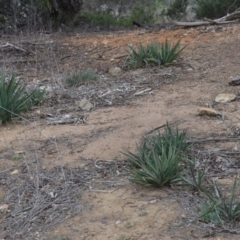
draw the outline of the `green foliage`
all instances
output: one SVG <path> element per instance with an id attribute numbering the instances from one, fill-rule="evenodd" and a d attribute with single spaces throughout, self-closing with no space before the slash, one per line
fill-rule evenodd
<path id="1" fill-rule="evenodd" d="M 202 203 L 200 210 L 201 214 L 201 217 L 203 221 L 208 222 L 221 223 L 227 220 L 228 221 L 240 221 L 240 201 L 236 199 L 237 178 L 236 177 L 232 188 L 231 195 L 226 197 L 223 194 L 216 183 L 214 183 L 215 195 L 210 192 L 204 192 L 209 200 L 206 202 Z"/>
<path id="2" fill-rule="evenodd" d="M 166 13 L 167 16 L 169 16 L 174 19 L 180 19 L 184 16 L 186 15 L 186 9 L 188 5 L 188 0 L 174 0 L 174 1 L 167 10 Z"/>
<path id="3" fill-rule="evenodd" d="M 155 5 L 150 5 L 146 6 L 137 6 L 133 9 L 129 18 L 130 18 L 130 22 L 132 23 L 132 21 L 136 21 L 142 24 L 149 24 L 154 23 L 156 19 L 155 12 L 156 10 Z"/>
<path id="4" fill-rule="evenodd" d="M 159 53 L 158 52 L 156 56 L 160 55 L 159 56 L 161 61 L 161 64 L 166 65 L 166 64 L 170 64 L 177 59 L 177 58 L 181 52 L 186 46 L 180 49 L 180 40 L 174 45 L 169 44 L 167 40 L 167 39 L 164 41 L 166 42 L 161 45 Z"/>
<path id="5" fill-rule="evenodd" d="M 155 19 L 155 5 L 145 6 L 140 5 L 133 8 L 130 15 L 126 16 L 113 16 L 115 15 L 108 11 L 100 12 L 81 12 L 79 16 L 79 20 L 92 25 L 93 26 L 115 27 L 119 26 L 122 27 L 128 27 L 132 26 L 134 20 L 142 24 L 146 24 L 153 23 Z"/>
<path id="6" fill-rule="evenodd" d="M 26 92 L 26 87 L 20 85 L 20 81 L 18 81 L 12 76 L 9 81 L 6 81 L 6 77 L 2 74 L 0 77 L 0 122 L 5 122 L 10 120 L 20 113 L 26 111 L 31 108 L 32 105 L 37 103 L 42 100 L 44 92 L 38 90 L 34 90 L 29 93 Z"/>
<path id="7" fill-rule="evenodd" d="M 160 59 L 157 59 L 153 58 L 153 51 L 158 52 L 158 45 L 154 43 L 152 43 L 145 46 L 144 47 L 141 43 L 136 50 L 131 46 L 128 47 L 130 48 L 129 55 L 127 60 L 127 64 L 131 67 L 129 68 L 138 68 L 144 65 L 148 65 L 150 63 L 158 64 L 159 65 L 161 64 Z"/>
<path id="8" fill-rule="evenodd" d="M 118 18 L 107 12 L 82 12 L 79 16 L 79 20 L 92 25 L 93 26 L 102 26 L 106 27 L 115 26 L 121 26 L 126 27 L 131 25 L 132 24 L 130 19 L 125 17 Z"/>
<path id="9" fill-rule="evenodd" d="M 141 43 L 136 50 L 132 46 L 128 47 L 130 48 L 129 55 L 127 60 L 127 64 L 132 68 L 138 68 L 143 66 L 144 65 L 152 64 L 157 65 L 166 65 L 170 64 L 177 59 L 177 58 L 181 52 L 185 47 L 184 47 L 180 49 L 180 40 L 174 45 L 169 44 L 167 38 L 163 44 L 155 43 L 151 43 L 144 46 Z"/>
<path id="10" fill-rule="evenodd" d="M 130 173 L 130 181 L 147 186 L 154 186 L 161 187 L 169 184 L 174 181 L 180 180 L 181 173 L 185 165 L 184 156 L 187 150 L 188 145 L 185 141 L 186 135 L 186 131 L 179 133 L 178 130 L 174 131 L 168 126 L 167 126 L 163 135 L 158 134 L 157 136 L 144 138 L 144 141 L 141 147 L 138 147 L 138 154 L 134 154 L 128 151 L 122 153 L 128 157 Z"/>
<path id="11" fill-rule="evenodd" d="M 87 83 L 92 82 L 97 82 L 95 81 L 99 80 L 99 76 L 98 76 L 90 71 L 79 71 L 77 72 L 76 72 L 69 74 L 65 80 L 66 83 L 68 87 L 72 87 L 73 86 L 78 87 Z"/>
<path id="12" fill-rule="evenodd" d="M 37 88 L 39 89 L 35 89 L 32 93 L 31 97 L 31 101 L 32 105 L 37 105 L 41 103 L 46 92 L 45 93 L 45 89 L 43 89 Z"/>
<path id="13" fill-rule="evenodd" d="M 4 23 L 5 22 L 4 15 L 0 13 L 0 23 Z"/>
<path id="14" fill-rule="evenodd" d="M 228 13 L 230 13 L 234 11 L 238 8 L 240 7 L 240 0 L 236 0 L 235 4 L 234 5 L 234 1 L 224 0 L 195 0 L 196 5 L 197 5 L 195 9 L 194 9 L 197 15 L 197 17 L 202 18 L 206 17 L 209 18 L 218 18 L 224 16 Z"/>
<path id="15" fill-rule="evenodd" d="M 183 174 L 181 178 L 185 183 L 187 185 L 191 187 L 192 187 L 193 191 L 199 191 L 197 192 L 204 191 L 205 191 L 205 189 L 203 185 L 204 184 L 205 174 L 207 171 L 207 170 L 204 166 L 203 170 L 196 169 L 196 165 L 194 156 L 193 155 L 192 160 L 189 160 L 188 168 L 186 170 L 186 174 Z"/>
<path id="16" fill-rule="evenodd" d="M 51 8 L 49 0 L 36 0 L 32 1 L 35 2 L 38 7 L 42 9 L 49 10 L 51 10 Z"/>

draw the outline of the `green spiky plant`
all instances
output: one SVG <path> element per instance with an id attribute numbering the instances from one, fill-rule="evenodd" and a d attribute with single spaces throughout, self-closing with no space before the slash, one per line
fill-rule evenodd
<path id="1" fill-rule="evenodd" d="M 225 221 L 240 221 L 240 200 L 236 198 L 237 178 L 235 178 L 233 186 L 231 192 L 230 196 L 224 196 L 224 195 L 218 186 L 214 181 L 214 184 L 215 194 L 206 191 L 204 192 L 208 199 L 201 207 L 200 210 L 201 214 L 201 218 L 203 221 L 221 223 Z"/>
<path id="2" fill-rule="evenodd" d="M 167 39 L 166 39 L 164 43 L 161 45 L 160 50 L 161 51 L 157 52 L 157 57 L 158 55 L 161 61 L 161 64 L 166 65 L 170 64 L 177 59 L 180 54 L 186 47 L 187 46 L 180 48 L 180 41 L 182 40 L 179 40 L 176 44 L 172 45 L 169 43 Z"/>
<path id="3" fill-rule="evenodd" d="M 161 187 L 169 184 L 174 181 L 180 180 L 181 173 L 185 165 L 184 160 L 184 156 L 187 150 L 188 145 L 185 141 L 186 131 L 179 133 L 179 131 L 173 131 L 168 124 L 163 135 L 159 135 L 152 137 L 146 137 L 141 147 L 138 147 L 138 153 L 134 154 L 128 151 L 122 153 L 128 157 L 130 176 L 130 181 L 147 186 L 154 186 Z"/>
<path id="4" fill-rule="evenodd" d="M 186 174 L 182 174 L 181 178 L 185 184 L 183 184 L 189 186 L 194 190 L 192 191 L 197 191 L 200 193 L 201 191 L 205 191 L 204 184 L 204 182 L 206 175 L 205 175 L 208 169 L 204 166 L 202 170 L 198 169 L 196 169 L 196 164 L 195 157 L 193 156 L 190 158 L 192 159 L 187 162 L 190 164 L 186 165 L 189 167 L 186 169 L 185 170 Z"/>
<path id="5" fill-rule="evenodd" d="M 32 91 L 29 93 L 26 92 L 26 86 L 21 86 L 19 79 L 18 81 L 13 75 L 8 82 L 6 79 L 6 75 L 2 74 L 0 76 L 0 122 L 6 122 L 10 120 L 15 117 L 22 112 L 26 111 L 31 108 L 32 105 L 36 104 L 43 98 L 44 92 L 40 91 L 40 93 L 37 89 Z"/>
<path id="6" fill-rule="evenodd" d="M 166 39 L 164 43 L 161 44 L 157 43 L 151 43 L 144 46 L 141 43 L 136 49 L 130 45 L 129 49 L 130 47 L 129 55 L 127 59 L 127 64 L 128 64 L 130 68 L 138 68 L 144 66 L 142 65 L 147 65 L 151 64 L 156 65 L 168 65 L 174 62 L 178 57 L 181 52 L 186 46 L 182 48 L 180 48 L 180 39 L 176 44 L 172 45 L 170 44 L 167 39 Z"/>

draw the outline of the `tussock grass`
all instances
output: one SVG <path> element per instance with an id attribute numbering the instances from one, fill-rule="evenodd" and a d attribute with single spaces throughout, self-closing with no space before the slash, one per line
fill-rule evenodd
<path id="1" fill-rule="evenodd" d="M 95 82 L 99 80 L 99 76 L 90 71 L 86 70 L 87 71 L 79 71 L 71 73 L 66 77 L 65 81 L 68 87 L 78 87 L 85 84 L 92 82 Z"/>

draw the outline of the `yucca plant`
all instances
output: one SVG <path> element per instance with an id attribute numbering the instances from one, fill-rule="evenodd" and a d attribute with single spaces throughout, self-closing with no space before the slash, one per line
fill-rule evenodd
<path id="1" fill-rule="evenodd" d="M 226 220 L 229 221 L 240 221 L 240 200 L 236 200 L 236 196 L 237 178 L 235 178 L 231 193 L 231 195 L 227 197 L 223 195 L 223 194 L 216 183 L 214 182 L 215 195 L 211 193 L 206 191 L 204 192 L 208 198 L 208 202 L 205 202 L 204 209 L 201 209 L 202 213 L 201 218 L 206 220 L 207 219 L 210 221 L 215 221 L 222 222 Z"/>
<path id="2" fill-rule="evenodd" d="M 200 205 L 199 210 L 201 214 L 200 218 L 201 220 L 202 221 L 208 223 L 208 222 L 217 223 L 221 223 L 223 221 L 220 216 L 219 213 L 220 213 L 219 209 L 219 205 L 215 202 L 203 201 L 205 200 L 200 199 Z"/>
<path id="3" fill-rule="evenodd" d="M 187 47 L 185 46 L 182 48 L 180 48 L 180 40 L 175 44 L 173 45 L 169 44 L 168 40 L 167 39 L 164 41 L 166 42 L 161 45 L 160 50 L 161 51 L 157 52 L 157 57 L 158 55 L 161 61 L 161 64 L 166 65 L 170 64 L 177 59 L 177 58 L 183 49 Z"/>
<path id="4" fill-rule="evenodd" d="M 159 150 L 159 154 L 161 152 L 161 148 L 160 147 L 162 142 L 164 142 L 168 148 L 173 147 L 175 148 L 182 153 L 185 154 L 190 144 L 186 142 L 186 134 L 187 134 L 186 130 L 184 130 L 180 132 L 178 129 L 174 130 L 170 127 L 168 123 L 167 122 L 165 129 L 164 134 L 160 134 L 160 132 L 158 135 L 148 138 L 146 138 L 146 142 L 148 142 L 148 145 L 151 146 L 151 149 L 155 149 L 155 148 Z"/>
<path id="5" fill-rule="evenodd" d="M 161 64 L 160 59 L 157 59 L 153 58 L 152 53 L 154 51 L 158 51 L 157 46 L 156 44 L 152 43 L 145 46 L 144 46 L 141 44 L 138 46 L 136 50 L 131 46 L 128 47 L 130 48 L 129 55 L 127 61 L 130 67 L 133 68 L 138 68 L 142 66 L 143 65 L 147 65 L 151 63 L 157 64 L 159 65 Z"/>
<path id="6" fill-rule="evenodd" d="M 138 46 L 136 50 L 132 46 L 128 47 L 130 48 L 129 55 L 127 59 L 127 64 L 132 68 L 138 68 L 144 65 L 152 64 L 157 65 L 166 65 L 170 64 L 175 60 L 176 60 L 179 55 L 181 52 L 186 46 L 182 48 L 180 48 L 180 40 L 174 45 L 169 44 L 167 39 L 166 38 L 165 43 L 161 44 L 157 43 L 151 43 L 144 46 L 141 44 Z"/>
<path id="7" fill-rule="evenodd" d="M 70 87 L 75 86 L 73 87 L 78 87 L 87 83 L 92 82 L 96 82 L 99 78 L 99 76 L 98 76 L 92 72 L 87 70 L 88 71 L 82 71 L 74 72 L 68 75 L 66 79 L 65 78 L 66 85 Z"/>
<path id="8" fill-rule="evenodd" d="M 26 92 L 26 87 L 20 85 L 20 81 L 17 81 L 13 75 L 8 82 L 6 79 L 6 76 L 2 74 L 0 77 L 0 122 L 5 122 L 10 120 L 15 117 L 20 113 L 29 109 L 30 109 L 36 100 L 33 100 L 37 90 L 34 90 L 29 93 Z M 43 94 L 40 96 L 43 97 Z"/>
<path id="9" fill-rule="evenodd" d="M 184 156 L 187 149 L 187 145 L 185 139 L 186 132 L 180 133 L 178 131 L 174 132 L 172 130 L 169 126 L 167 126 L 163 135 L 158 135 L 154 137 L 145 138 L 143 143 L 141 147 L 138 147 L 138 154 L 134 154 L 128 151 L 123 152 L 128 158 L 130 174 L 130 181 L 147 186 L 151 185 L 161 187 L 169 184 L 174 181 L 180 180 L 181 173 L 184 167 Z"/>
<path id="10" fill-rule="evenodd" d="M 205 175 L 208 169 L 204 166 L 203 169 L 204 170 L 196 169 L 196 165 L 195 158 L 196 157 L 192 156 L 191 160 L 188 161 L 187 169 L 185 169 L 186 174 L 183 174 L 181 177 L 185 184 L 191 187 L 192 187 L 193 191 L 199 191 L 197 192 L 205 191 L 205 189 L 203 185 L 204 183 Z"/>

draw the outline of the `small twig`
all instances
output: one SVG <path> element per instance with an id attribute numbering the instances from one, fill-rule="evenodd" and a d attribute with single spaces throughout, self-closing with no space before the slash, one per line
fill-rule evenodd
<path id="1" fill-rule="evenodd" d="M 79 53 L 77 54 L 67 55 L 61 58 L 60 61 L 64 61 L 63 60 L 71 57 L 75 57 L 83 54 L 85 53 Z"/>
<path id="2" fill-rule="evenodd" d="M 157 127 L 148 132 L 147 131 L 147 135 L 152 133 L 153 132 L 162 128 L 166 126 L 166 124 L 164 124 L 162 125 Z"/>
<path id="3" fill-rule="evenodd" d="M 115 188 L 115 189 L 111 191 L 105 190 L 100 190 L 96 189 L 94 190 L 95 189 L 90 189 L 91 192 L 95 192 L 108 193 L 112 193 L 119 189 L 120 188 Z M 90 187 L 89 186 L 89 188 L 90 188 Z"/>
<path id="4" fill-rule="evenodd" d="M 125 55 L 121 55 L 119 56 L 113 57 L 114 60 L 123 58 L 128 56 L 128 54 L 123 54 Z"/>
<path id="5" fill-rule="evenodd" d="M 121 164 L 115 160 L 106 160 L 98 159 L 97 161 L 96 159 L 94 166 L 99 169 L 104 169 L 98 165 L 96 164 L 101 161 L 103 165 L 104 164 L 119 164 L 117 165 Z M 120 163 L 122 164 L 125 164 L 124 161 L 120 161 L 124 163 Z"/>
<path id="6" fill-rule="evenodd" d="M 97 49 L 97 46 L 95 47 L 91 50 L 87 52 L 81 52 L 76 54 L 67 55 L 61 58 L 60 61 L 64 61 L 62 60 L 72 57 L 74 57 L 85 54 L 86 53 L 88 54 L 92 52 L 96 49 Z"/>

